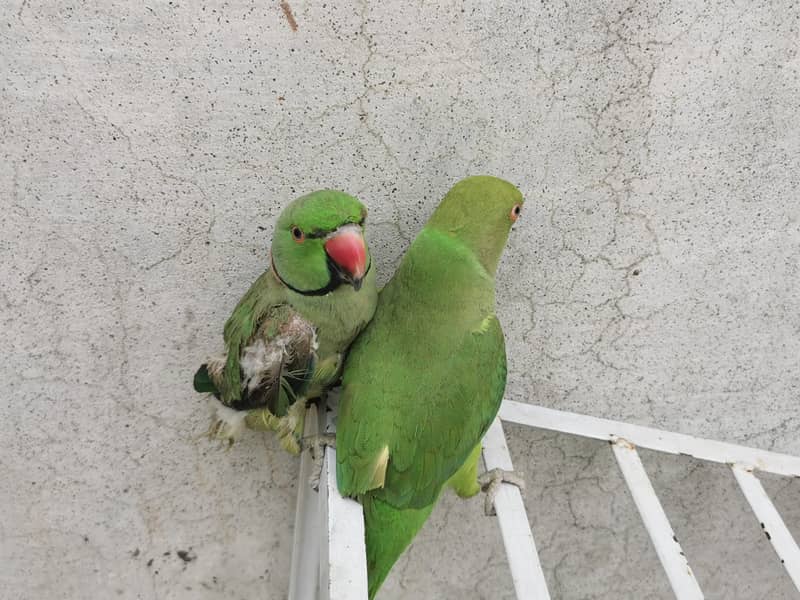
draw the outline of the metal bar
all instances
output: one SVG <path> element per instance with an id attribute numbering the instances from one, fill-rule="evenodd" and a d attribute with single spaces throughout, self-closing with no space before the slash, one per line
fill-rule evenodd
<path id="1" fill-rule="evenodd" d="M 503 483 L 500 487 L 494 501 L 496 511 L 517 597 L 536 600 L 550 600 L 549 594 L 532 533 L 519 488 L 511 484 Z M 500 420 L 496 418 L 490 427 L 482 442 L 484 460 L 487 470 L 498 468 L 511 471 L 513 466 Z"/>
<path id="2" fill-rule="evenodd" d="M 323 524 L 324 538 L 320 553 L 319 588 L 321 600 L 361 600 L 368 598 L 368 591 L 364 524 L 362 508 L 358 502 L 344 498 L 339 493 L 336 478 L 336 452 L 332 447 L 326 447 L 319 493 L 321 520 Z M 327 416 L 326 433 L 335 432 L 335 414 L 332 410 Z"/>
<path id="3" fill-rule="evenodd" d="M 701 460 L 729 464 L 741 464 L 754 469 L 787 476 L 800 476 L 800 457 L 771 452 L 667 431 L 541 407 L 507 400 L 502 403 L 499 415 L 502 420 L 534 427 L 608 441 L 624 438 L 636 446 L 673 454 L 684 454 Z"/>
<path id="4" fill-rule="evenodd" d="M 732 471 L 741 489 L 752 509 L 758 519 L 765 534 L 771 543 L 781 562 L 799 591 L 800 591 L 800 549 L 787 528 L 783 520 L 758 479 L 748 468 L 733 464 Z"/>
<path id="5" fill-rule="evenodd" d="M 615 456 L 664 569 L 667 575 L 675 595 L 680 600 L 705 598 L 675 535 L 636 450 L 634 446 L 624 439 L 616 439 L 612 445 Z"/>
<path id="6" fill-rule="evenodd" d="M 316 600 L 318 592 L 319 546 L 319 537 L 320 526 L 317 495 L 311 488 L 309 482 L 313 465 L 313 460 L 309 452 L 302 452 L 300 459 L 300 468 L 297 484 L 297 497 L 294 536 L 292 553 L 289 592 L 288 600 Z M 319 418 L 316 405 L 311 404 L 306 411 L 304 427 L 304 436 L 313 436 L 319 432 Z"/>

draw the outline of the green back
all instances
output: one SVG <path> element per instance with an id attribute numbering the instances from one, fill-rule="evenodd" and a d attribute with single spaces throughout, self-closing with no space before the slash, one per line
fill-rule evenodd
<path id="1" fill-rule="evenodd" d="M 360 495 L 375 487 L 375 469 L 384 448 L 388 447 L 389 460 L 383 488 L 373 493 L 397 508 L 421 508 L 433 502 L 444 484 L 462 464 L 496 415 L 505 385 L 506 367 L 503 335 L 494 313 L 494 279 L 460 240 L 427 226 L 415 241 L 391 282 L 383 289 L 373 322 L 351 348 L 344 375 L 337 438 L 339 486 L 346 495 Z"/>

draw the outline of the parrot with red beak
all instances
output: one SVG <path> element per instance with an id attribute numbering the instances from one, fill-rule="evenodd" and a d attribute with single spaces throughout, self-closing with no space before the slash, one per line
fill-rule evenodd
<path id="1" fill-rule="evenodd" d="M 237 305 L 224 327 L 225 353 L 204 363 L 194 376 L 194 390 L 212 394 L 216 398 L 214 415 L 208 435 L 233 443 L 245 428 L 276 432 L 283 447 L 290 452 L 298 454 L 307 400 L 318 397 L 339 378 L 344 352 L 373 316 L 377 302 L 375 274 L 364 238 L 365 207 L 357 198 L 338 191 L 321 190 L 294 200 L 281 212 L 272 239 L 270 268 L 256 280 Z"/>

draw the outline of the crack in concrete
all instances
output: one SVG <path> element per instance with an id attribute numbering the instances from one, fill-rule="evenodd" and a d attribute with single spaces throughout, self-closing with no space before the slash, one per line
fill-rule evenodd
<path id="1" fill-rule="evenodd" d="M 102 123 L 114 130 L 119 137 L 124 140 L 129 154 L 136 162 L 148 164 L 156 170 L 164 180 L 178 182 L 191 187 L 201 196 L 210 215 L 209 221 L 204 233 L 207 240 L 211 241 L 211 233 L 216 223 L 216 213 L 215 206 L 206 193 L 196 180 L 183 177 L 167 172 L 158 161 L 152 158 L 140 157 L 134 150 L 130 136 L 119 126 L 108 119 L 103 117 Z M 178 258 L 191 246 L 192 240 L 190 239 L 182 244 L 174 251 L 150 264 L 140 267 L 144 271 L 149 271 L 160 265 Z M 101 130 L 100 121 L 76 97 L 72 97 L 75 103 L 87 117 L 97 130 Z M 136 198 L 136 192 L 131 188 L 132 195 Z"/>

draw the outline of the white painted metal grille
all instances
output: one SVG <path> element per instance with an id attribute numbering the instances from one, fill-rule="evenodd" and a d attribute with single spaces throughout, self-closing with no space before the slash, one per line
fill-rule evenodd
<path id="1" fill-rule="evenodd" d="M 792 456 L 645 427 L 540 407 L 513 401 L 504 401 L 498 416 L 483 439 L 483 457 L 487 469 L 498 468 L 509 470 L 513 468 L 501 422 L 507 422 L 600 440 L 608 441 L 674 592 L 678 599 L 698 599 L 704 596 L 669 522 L 637 452 L 637 447 L 666 453 L 688 455 L 700 460 L 728 465 L 775 551 L 780 562 L 800 592 L 800 550 L 755 473 L 759 471 L 792 477 L 800 477 L 800 457 Z M 327 448 L 319 494 L 312 491 L 306 482 L 311 471 L 311 458 L 305 452 L 301 460 L 289 600 L 356 600 L 367 597 L 363 518 L 359 503 L 341 497 L 336 486 L 334 449 Z M 550 597 L 521 495 L 517 487 L 503 483 L 495 500 L 495 506 L 517 597 L 521 599 L 544 600 Z M 329 412 L 321 424 L 315 407 L 310 407 L 306 422 L 306 435 L 315 434 L 320 426 L 330 433 L 334 431 L 334 412 Z"/>

